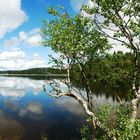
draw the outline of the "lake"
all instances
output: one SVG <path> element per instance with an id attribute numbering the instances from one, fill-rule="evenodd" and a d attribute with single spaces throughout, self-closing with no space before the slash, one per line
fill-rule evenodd
<path id="1" fill-rule="evenodd" d="M 15 77 L 0 77 L 0 140 L 41 140 L 41 137 L 46 137 L 50 140 L 79 140 L 81 139 L 79 131 L 80 129 L 86 122 L 87 117 L 82 107 L 78 102 L 73 99 L 69 97 L 64 97 L 57 99 L 51 97 L 46 94 L 43 90 L 43 85 L 45 82 L 45 80 L 36 80 L 27 78 Z M 105 102 L 109 102 L 115 104 L 118 102 L 111 96 L 106 96 L 102 93 L 94 96 L 97 105 L 101 104 Z"/>

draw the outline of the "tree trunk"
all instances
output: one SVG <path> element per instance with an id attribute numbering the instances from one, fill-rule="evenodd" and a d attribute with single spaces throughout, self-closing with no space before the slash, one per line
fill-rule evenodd
<path id="1" fill-rule="evenodd" d="M 135 94 L 136 94 L 136 98 L 132 99 L 131 104 L 132 112 L 131 117 L 133 121 L 136 119 L 137 115 L 138 108 L 138 104 L 140 100 L 140 86 L 138 90 Z"/>
<path id="2" fill-rule="evenodd" d="M 91 94 L 89 94 L 88 106 L 90 111 L 91 110 L 92 112 L 94 112 L 94 102 L 93 102 L 93 94 L 91 93 Z M 92 95 L 91 94 L 92 94 Z"/>
<path id="3" fill-rule="evenodd" d="M 133 93 L 135 97 L 135 98 L 132 99 L 131 102 L 132 113 L 131 114 L 132 121 L 135 121 L 136 117 L 137 117 L 138 105 L 140 98 L 140 84 L 139 86 L 140 83 L 138 83 L 138 88 L 137 90 L 136 84 L 138 76 L 139 68 L 138 58 L 139 52 L 136 50 L 134 50 L 134 70 L 132 87 Z"/>

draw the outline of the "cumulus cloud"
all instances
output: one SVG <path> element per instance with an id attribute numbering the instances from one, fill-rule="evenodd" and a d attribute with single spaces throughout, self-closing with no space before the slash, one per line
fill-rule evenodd
<path id="1" fill-rule="evenodd" d="M 10 60 L 13 59 L 18 59 L 25 58 L 26 55 L 25 52 L 24 52 L 20 50 L 15 50 L 11 51 L 5 51 L 1 53 L 0 54 L 0 60 L 8 60 L 8 62 L 10 58 Z"/>
<path id="2" fill-rule="evenodd" d="M 20 32 L 19 33 L 19 40 L 21 40 L 22 41 L 27 39 L 28 37 L 27 33 L 23 31 L 22 31 Z"/>
<path id="3" fill-rule="evenodd" d="M 41 42 L 40 29 L 38 28 L 36 28 L 28 32 L 20 31 L 18 35 L 19 36 L 10 37 L 12 38 L 4 40 L 4 46 L 7 47 L 12 47 L 25 46 L 29 47 L 34 46 L 40 46 Z"/>
<path id="4" fill-rule="evenodd" d="M 40 45 L 41 37 L 39 34 L 34 35 L 32 36 L 27 39 L 27 43 L 32 46 L 39 46 Z"/>
<path id="5" fill-rule="evenodd" d="M 19 45 L 19 39 L 16 37 L 12 37 L 8 40 L 6 40 L 4 41 L 5 45 L 5 46 L 12 47 L 10 46 L 15 47 Z"/>
<path id="6" fill-rule="evenodd" d="M 27 54 L 23 51 L 19 49 L 18 50 L 6 51 L 0 52 L 0 69 L 3 70 L 14 70 L 31 68 L 38 67 L 46 67 L 47 65 L 46 66 L 46 61 L 42 58 L 36 53 L 29 56 L 31 57 L 27 57 Z"/>
<path id="7" fill-rule="evenodd" d="M 28 32 L 29 35 L 33 35 L 37 33 L 40 33 L 40 28 L 35 28 Z"/>
<path id="8" fill-rule="evenodd" d="M 40 28 L 36 28 L 34 29 L 33 29 L 27 33 L 28 38 L 25 40 L 26 45 L 29 46 L 40 46 L 41 45 L 41 41 Z"/>
<path id="9" fill-rule="evenodd" d="M 27 20 L 27 16 L 25 12 L 21 9 L 21 0 L 0 0 L 0 38 L 3 38 L 5 34 L 17 28 L 23 23 Z"/>

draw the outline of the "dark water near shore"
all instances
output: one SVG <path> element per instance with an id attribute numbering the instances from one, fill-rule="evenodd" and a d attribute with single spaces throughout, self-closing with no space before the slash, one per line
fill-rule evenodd
<path id="1" fill-rule="evenodd" d="M 13 77 L 0 77 L 0 140 L 41 140 L 41 137 L 46 136 L 48 137 L 48 140 L 75 140 L 73 139 L 79 140 L 81 139 L 80 135 L 79 130 L 86 121 L 86 115 L 82 107 L 78 103 L 78 102 L 69 97 L 63 97 L 59 99 L 55 99 L 47 95 L 43 90 L 43 85 L 45 81 L 43 80 L 35 80 L 27 78 Z M 96 102 L 97 105 L 101 104 L 106 101 L 114 104 L 118 103 L 110 96 L 106 97 L 103 93 L 95 96 Z"/>

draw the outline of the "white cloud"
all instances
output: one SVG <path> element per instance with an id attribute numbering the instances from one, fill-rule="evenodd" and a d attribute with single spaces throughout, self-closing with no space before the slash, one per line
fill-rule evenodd
<path id="1" fill-rule="evenodd" d="M 12 60 L 2 60 L 1 62 L 0 60 L 1 65 L 0 63 L 0 68 L 3 69 L 7 69 L 5 70 L 10 69 L 16 68 L 15 62 Z"/>
<path id="2" fill-rule="evenodd" d="M 30 32 L 29 30 L 29 35 L 33 35 L 37 33 L 40 33 L 40 28 L 36 28 L 32 29 Z"/>
<path id="3" fill-rule="evenodd" d="M 33 57 L 39 57 L 39 56 L 36 52 L 35 54 L 34 52 Z"/>
<path id="4" fill-rule="evenodd" d="M 18 60 L 17 63 L 21 65 L 20 66 L 16 68 L 19 69 L 25 69 L 39 67 L 46 67 L 47 66 L 45 61 L 43 59 L 39 58 L 41 59 L 37 59 L 33 58 L 29 60 L 24 59 L 22 60 Z"/>
<path id="5" fill-rule="evenodd" d="M 26 40 L 28 36 L 26 32 L 22 31 L 19 33 L 19 40 L 24 41 L 22 40 Z"/>
<path id="6" fill-rule="evenodd" d="M 7 47 L 14 47 L 25 46 L 30 47 L 35 46 L 39 46 L 41 45 L 41 41 L 40 30 L 39 28 L 36 28 L 28 32 L 20 31 L 18 36 L 11 37 L 10 39 L 6 40 L 4 40 L 4 46 Z"/>
<path id="7" fill-rule="evenodd" d="M 31 57 L 27 57 L 27 55 L 24 51 L 20 50 L 11 50 L 13 51 L 8 51 L 0 52 L 0 69 L 5 70 L 9 70 L 9 69 L 11 70 L 24 69 L 38 67 L 46 67 L 47 65 L 46 66 L 46 61 L 39 56 L 40 55 L 36 53 L 32 55 L 29 56 Z"/>
<path id="8" fill-rule="evenodd" d="M 28 46 L 40 46 L 41 44 L 41 39 L 40 32 L 40 28 L 36 28 L 32 30 L 27 33 L 28 38 L 25 40 L 25 44 Z"/>
<path id="9" fill-rule="evenodd" d="M 24 52 L 20 50 L 15 50 L 11 51 L 5 51 L 1 53 L 0 54 L 0 60 L 6 60 L 11 61 L 9 60 L 17 59 L 15 60 L 25 58 L 26 55 L 25 52 Z"/>
<path id="10" fill-rule="evenodd" d="M 39 46 L 41 41 L 41 37 L 40 34 L 35 34 L 37 35 L 34 35 L 30 37 L 27 39 L 27 43 L 31 46 Z"/>
<path id="11" fill-rule="evenodd" d="M 18 27 L 27 20 L 27 17 L 25 13 L 21 8 L 21 0 L 0 0 L 0 38 L 3 38 L 5 34 L 17 28 Z"/>
<path id="12" fill-rule="evenodd" d="M 5 46 L 10 47 L 15 47 L 19 45 L 19 41 L 17 37 L 12 37 L 8 40 L 6 40 L 4 41 L 5 45 Z"/>

